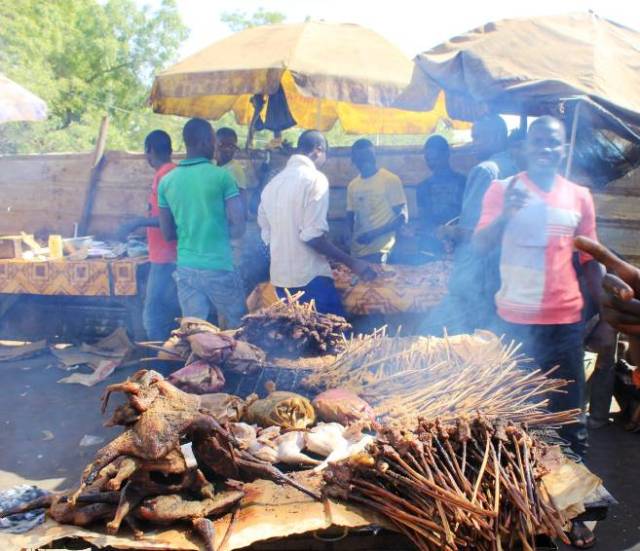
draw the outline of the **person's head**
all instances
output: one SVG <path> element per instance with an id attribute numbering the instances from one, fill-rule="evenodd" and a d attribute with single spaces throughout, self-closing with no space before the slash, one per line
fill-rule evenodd
<path id="1" fill-rule="evenodd" d="M 150 166 L 154 168 L 158 168 L 171 160 L 172 150 L 172 143 L 169 134 L 162 130 L 154 130 L 147 135 L 144 142 L 144 149 L 147 160 Z"/>
<path id="2" fill-rule="evenodd" d="M 477 150 L 480 159 L 485 160 L 497 153 L 504 151 L 507 146 L 508 129 L 504 119 L 498 115 L 488 115 L 478 120 L 472 127 L 472 137 L 473 143 Z"/>
<path id="3" fill-rule="evenodd" d="M 377 172 L 377 164 L 375 154 L 375 148 L 372 142 L 368 139 L 362 138 L 354 142 L 351 148 L 351 161 L 363 177 L 369 177 L 373 175 Z"/>
<path id="4" fill-rule="evenodd" d="M 525 147 L 528 173 L 533 176 L 548 177 L 555 174 L 560 167 L 565 156 L 566 148 L 566 132 L 563 122 L 551 116 L 542 116 L 533 121 L 529 127 Z"/>
<path id="5" fill-rule="evenodd" d="M 297 153 L 306 156 L 313 161 L 316 167 L 319 168 L 325 163 L 328 151 L 328 144 L 326 139 L 322 133 L 316 130 L 305 130 L 299 137 L 297 145 Z"/>
<path id="6" fill-rule="evenodd" d="M 185 125 L 183 129 L 183 138 L 186 148 L 187 157 L 191 158 L 198 157 L 204 157 L 208 159 L 213 159 L 215 146 L 215 134 L 213 128 L 209 122 L 200 118 L 191 118 Z"/>
<path id="7" fill-rule="evenodd" d="M 507 148 L 518 169 L 521 170 L 525 170 L 527 165 L 526 160 L 525 150 L 526 132 L 525 132 L 519 128 L 515 129 L 509 134 Z"/>
<path id="8" fill-rule="evenodd" d="M 238 142 L 238 138 L 236 133 L 232 128 L 226 127 L 221 127 L 216 132 L 216 149 L 215 154 L 218 165 L 223 166 L 230 162 L 233 158 L 238 148 L 237 144 Z"/>
<path id="9" fill-rule="evenodd" d="M 448 169 L 450 167 L 449 163 L 450 151 L 449 145 L 446 139 L 439 135 L 434 135 L 427 140 L 424 146 L 424 155 L 425 161 L 430 170 L 434 173 Z"/>

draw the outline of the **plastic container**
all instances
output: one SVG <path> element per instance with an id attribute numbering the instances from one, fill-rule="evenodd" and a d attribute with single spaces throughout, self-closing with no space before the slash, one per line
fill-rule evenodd
<path id="1" fill-rule="evenodd" d="M 63 258 L 63 241 L 61 235 L 54 234 L 49 236 L 48 240 L 49 254 L 50 259 L 54 260 L 58 260 Z"/>

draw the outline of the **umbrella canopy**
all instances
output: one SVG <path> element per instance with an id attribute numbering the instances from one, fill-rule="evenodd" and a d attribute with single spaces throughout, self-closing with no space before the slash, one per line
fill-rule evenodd
<path id="1" fill-rule="evenodd" d="M 589 13 L 507 20 L 486 24 L 415 57 L 416 69 L 412 84 L 398 102 L 401 106 L 425 110 L 433 107 L 443 89 L 446 94 L 448 112 L 457 119 L 470 120 L 489 110 L 501 113 L 539 115 L 553 112 L 551 106 L 559 107 L 559 100 L 583 96 L 601 108 L 599 115 L 594 109 L 594 114 L 606 121 L 603 111 L 631 125 L 640 126 L 640 33 Z"/>
<path id="2" fill-rule="evenodd" d="M 0 74 L 0 123 L 12 121 L 37 121 L 46 119 L 47 115 L 47 108 L 45 102 L 41 99 L 21 86 Z"/>
<path id="3" fill-rule="evenodd" d="M 410 82 L 413 68 L 411 61 L 399 49 L 371 30 L 352 24 L 333 24 L 320 22 L 272 25 L 247 29 L 215 43 L 157 75 L 153 85 L 150 100 L 154 112 L 217 119 L 231 110 L 240 124 L 249 124 L 253 113 L 251 98 L 256 94 L 273 97 L 282 88 L 290 112 L 299 127 L 329 130 L 338 119 L 346 132 L 354 133 L 429 133 L 439 120 L 447 117 L 442 96 L 428 112 L 416 113 L 388 107 Z"/>

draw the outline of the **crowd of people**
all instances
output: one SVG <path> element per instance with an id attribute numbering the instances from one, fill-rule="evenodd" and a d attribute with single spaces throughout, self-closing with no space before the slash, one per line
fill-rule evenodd
<path id="1" fill-rule="evenodd" d="M 419 218 L 414 236 L 433 257 L 452 254 L 453 269 L 446 298 L 424 318 L 423 334 L 457 333 L 488 329 L 523 343 L 523 351 L 543 370 L 571 381 L 567 393 L 553 397 L 553 409 L 583 408 L 585 401 L 584 346 L 588 336 L 584 327 L 591 316 L 598 322 L 589 324 L 591 340 L 611 365 L 614 361 L 618 330 L 640 335 L 640 308 L 634 294 L 640 287 L 640 272 L 616 258 L 598 244 L 593 199 L 588 189 L 564 178 L 560 173 L 566 150 L 566 131 L 561 121 L 545 115 L 532 122 L 525 136 L 519 130 L 509 135 L 503 118 L 489 115 L 473 125 L 472 137 L 479 163 L 465 176 L 451 169 L 449 143 L 438 134 L 427 139 L 423 153 L 430 174 L 416 189 Z M 206 319 L 215 311 L 219 325 L 236 328 L 245 312 L 247 289 L 241 276 L 243 260 L 255 265 L 268 258 L 270 281 L 279 296 L 304 290 L 303 301 L 314 300 L 318 311 L 346 315 L 332 277 L 331 262 L 345 264 L 357 277 L 367 281 L 377 276 L 373 265 L 393 261 L 395 243 L 409 235 L 407 200 L 401 178 L 377 163 L 375 146 L 367 139 L 358 139 L 351 148 L 351 161 L 358 174 L 347 186 L 346 213 L 349 251 L 329 240 L 329 182 L 322 170 L 330 148 L 322 133 L 312 130 L 303 132 L 285 167 L 261 188 L 256 208 L 252 208 L 243 167 L 234 157 L 238 148 L 236 132 L 226 127 L 215 132 L 209 122 L 195 118 L 185 124 L 183 134 L 187 158 L 174 165 L 171 139 L 160 129 L 148 134 L 144 144 L 147 161 L 156 170 L 149 196 L 149 215 L 123 225 L 123 236 L 140 226 L 147 227 L 150 267 L 144 310 L 144 324 L 150 340 L 166 339 L 178 314 Z M 586 453 L 587 417 L 561 432 L 578 456 Z M 612 392 L 601 389 L 589 420 L 593 428 L 606 422 Z M 246 220 L 254 216 L 260 233 L 244 238 Z M 588 544 L 592 535 L 578 524 L 577 543 Z"/>

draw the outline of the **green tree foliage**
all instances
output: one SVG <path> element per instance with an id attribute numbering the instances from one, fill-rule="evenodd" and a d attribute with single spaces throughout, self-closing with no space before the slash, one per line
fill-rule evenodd
<path id="1" fill-rule="evenodd" d="M 133 0 L 19 0 L 0 0 L 0 71 L 38 95 L 47 102 L 49 113 L 48 121 L 33 123 L 10 123 L 0 126 L 0 153 L 19 153 L 86 150 L 91 148 L 95 140 L 101 117 L 106 113 L 111 118 L 107 146 L 114 149 L 139 149 L 146 133 L 155 127 L 163 127 L 175 135 L 182 124 L 175 119 L 152 114 L 146 103 L 153 75 L 175 58 L 180 45 L 187 35 L 187 30 L 181 21 L 174 0 L 162 0 L 154 9 L 140 5 Z"/>
<path id="2" fill-rule="evenodd" d="M 220 18 L 221 22 L 225 23 L 234 33 L 244 29 L 259 26 L 283 23 L 286 19 L 286 15 L 282 13 L 274 11 L 267 11 L 263 8 L 259 8 L 255 13 L 251 14 L 241 11 L 223 12 Z"/>

